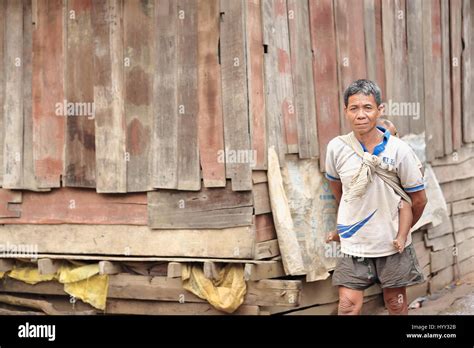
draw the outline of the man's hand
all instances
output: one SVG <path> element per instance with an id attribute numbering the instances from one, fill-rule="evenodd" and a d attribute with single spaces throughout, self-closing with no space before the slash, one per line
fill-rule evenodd
<path id="1" fill-rule="evenodd" d="M 410 193 L 408 193 L 412 201 L 412 210 L 413 218 L 411 227 L 413 227 L 421 217 L 425 207 L 427 203 L 427 199 L 426 195 L 425 190 L 421 190 L 416 192 Z"/>

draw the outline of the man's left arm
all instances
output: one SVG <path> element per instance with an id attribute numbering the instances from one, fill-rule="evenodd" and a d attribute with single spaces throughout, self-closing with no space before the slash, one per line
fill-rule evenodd
<path id="1" fill-rule="evenodd" d="M 413 227 L 421 217 L 425 207 L 427 203 L 427 199 L 426 194 L 424 189 L 419 191 L 413 192 L 412 193 L 408 192 L 408 194 L 410 197 L 412 201 L 412 210 L 413 218 L 411 227 Z"/>

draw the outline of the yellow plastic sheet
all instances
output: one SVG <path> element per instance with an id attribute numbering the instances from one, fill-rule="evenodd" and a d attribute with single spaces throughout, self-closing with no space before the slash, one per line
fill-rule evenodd
<path id="1" fill-rule="evenodd" d="M 219 310 L 229 313 L 233 313 L 243 303 L 246 292 L 246 283 L 244 279 L 244 270 L 242 265 L 233 264 L 229 264 L 224 267 L 218 272 L 217 279 L 212 280 L 205 278 L 201 265 L 193 264 L 186 264 L 182 270 L 183 287 L 197 296 L 208 301 L 214 307 Z"/>
<path id="2" fill-rule="evenodd" d="M 39 273 L 37 268 L 27 267 L 22 267 L 18 268 L 15 268 L 8 273 L 8 276 L 11 278 L 22 281 L 26 283 L 34 285 L 40 282 L 53 280 L 55 278 L 55 274 L 43 275 Z"/>
<path id="3" fill-rule="evenodd" d="M 56 274 L 44 275 L 40 275 L 37 268 L 29 267 L 15 268 L 7 274 L 10 277 L 22 281 L 29 284 L 35 284 L 44 281 L 50 281 L 55 279 L 64 285 L 64 291 L 70 295 L 80 299 L 84 302 L 91 304 L 94 307 L 101 310 L 105 310 L 108 290 L 108 275 L 99 275 L 99 269 L 98 264 L 90 264 L 84 266 L 64 265 L 60 267 Z"/>

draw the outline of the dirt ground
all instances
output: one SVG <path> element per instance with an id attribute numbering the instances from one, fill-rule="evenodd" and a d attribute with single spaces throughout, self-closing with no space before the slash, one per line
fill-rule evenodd
<path id="1" fill-rule="evenodd" d="M 474 315 L 474 273 L 471 273 L 461 278 L 461 280 L 455 284 L 448 286 L 441 290 L 427 297 L 421 304 L 421 308 L 409 309 L 409 315 Z M 378 313 L 373 313 L 381 315 L 388 314 L 387 310 L 381 309 Z"/>

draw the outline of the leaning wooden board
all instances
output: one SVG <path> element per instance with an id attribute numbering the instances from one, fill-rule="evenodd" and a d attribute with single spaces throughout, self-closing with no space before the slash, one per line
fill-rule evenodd
<path id="1" fill-rule="evenodd" d="M 219 32 L 220 12 L 219 0 L 199 0 L 198 6 L 198 76 L 199 140 L 199 154 L 202 171 L 203 183 L 205 187 L 225 187 L 226 183 L 225 176 L 225 162 L 218 155 L 224 151 L 224 133 L 222 107 L 221 76 L 221 70 L 219 62 Z"/>
<path id="2" fill-rule="evenodd" d="M 224 134 L 226 154 L 226 177 L 232 179 L 232 189 L 235 191 L 252 190 L 251 167 L 252 154 L 250 145 L 247 80 L 245 41 L 245 29 L 244 5 L 242 0 L 221 0 L 221 13 L 223 13 L 221 21 L 221 57 L 222 79 L 222 95 L 224 122 Z M 238 154 L 248 154 L 242 158 Z"/>
<path id="3" fill-rule="evenodd" d="M 296 112 L 298 138 L 298 150 L 299 158 L 303 159 L 312 158 L 319 156 L 318 139 L 316 124 L 316 110 L 312 67 L 313 59 L 313 55 L 311 45 L 309 10 L 308 2 L 296 0 L 288 0 L 288 20 L 290 43 L 291 66 L 294 95 L 294 101 Z"/>
<path id="4" fill-rule="evenodd" d="M 125 155 L 126 165 L 126 184 L 127 192 L 147 191 L 151 189 L 151 169 L 152 165 L 151 150 L 153 119 L 152 109 L 153 87 L 153 38 L 154 16 L 154 0 L 145 0 L 140 2 L 136 1 L 125 1 L 123 14 L 124 46 L 124 107 L 126 127 L 126 151 Z"/>
<path id="5" fill-rule="evenodd" d="M 43 188 L 60 187 L 60 182 L 63 171 L 65 121 L 67 117 L 85 117 L 74 113 L 69 114 L 68 110 L 64 108 L 64 44 L 63 5 L 63 0 L 56 0 L 52 1 L 36 1 L 35 26 L 33 33 L 33 83 L 32 90 L 33 104 L 32 108 L 33 118 L 33 141 L 34 173 L 39 187 Z"/>
<path id="6" fill-rule="evenodd" d="M 313 66 L 313 75 L 316 103 L 317 127 L 320 155 L 320 167 L 324 172 L 325 166 L 326 150 L 327 144 L 330 140 L 340 134 L 339 101 L 336 57 L 337 53 L 335 28 L 334 23 L 334 9 L 332 0 L 310 0 L 309 4 L 312 47 L 314 53 Z"/>
<path id="7" fill-rule="evenodd" d="M 126 143 L 124 101 L 123 97 L 124 93 L 123 82 L 124 75 L 123 52 L 123 1 L 98 0 L 92 2 L 92 18 L 94 37 L 94 94 L 95 116 L 96 172 L 96 192 L 126 192 Z"/>
<path id="8" fill-rule="evenodd" d="M 82 103 L 82 105 L 94 105 L 94 84 L 93 79 L 94 75 L 93 42 L 93 29 L 91 16 L 92 0 L 68 0 L 67 5 L 67 14 L 74 14 L 74 18 L 70 15 L 66 17 L 67 32 L 65 81 L 66 95 L 66 100 L 71 103 Z M 93 117 L 83 116 L 79 117 L 66 117 L 65 161 L 64 186 L 96 188 L 95 141 L 95 122 Z"/>

